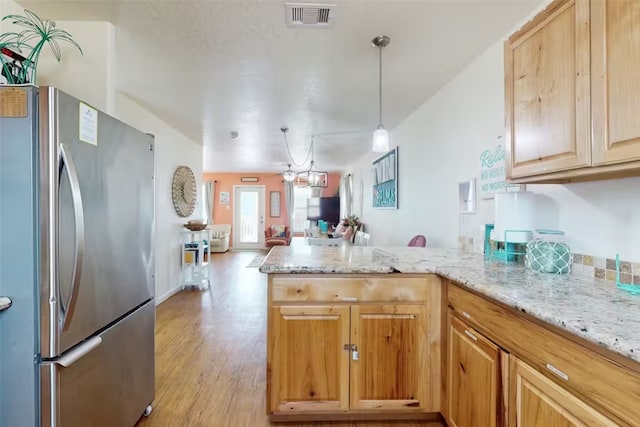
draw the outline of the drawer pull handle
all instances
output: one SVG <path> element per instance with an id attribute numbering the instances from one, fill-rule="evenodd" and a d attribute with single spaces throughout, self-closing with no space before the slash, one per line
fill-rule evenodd
<path id="1" fill-rule="evenodd" d="M 463 311 L 462 314 L 462 316 L 468 319 L 471 319 L 471 317 L 467 312 Z"/>
<path id="2" fill-rule="evenodd" d="M 345 301 L 350 302 L 354 302 L 358 300 L 356 297 L 343 297 L 342 300 Z"/>
<path id="3" fill-rule="evenodd" d="M 559 377 L 566 381 L 570 380 L 569 379 L 568 375 L 556 368 L 552 365 L 547 363 L 546 365 L 547 369 L 554 373 L 555 374 Z"/>
<path id="4" fill-rule="evenodd" d="M 465 329 L 465 334 L 475 341 L 479 340 L 478 339 L 477 336 L 469 331 L 470 330 Z"/>

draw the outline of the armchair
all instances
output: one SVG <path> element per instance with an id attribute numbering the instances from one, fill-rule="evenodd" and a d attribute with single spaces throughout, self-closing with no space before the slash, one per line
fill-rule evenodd
<path id="1" fill-rule="evenodd" d="M 210 242 L 211 252 L 225 252 L 229 250 L 229 244 L 231 228 L 231 224 L 218 224 L 212 225 L 209 228 L 211 232 L 211 238 Z"/>
<path id="2" fill-rule="evenodd" d="M 286 246 L 290 245 L 291 241 L 291 232 L 290 227 L 286 226 L 284 228 L 284 236 L 281 236 L 281 231 L 277 227 L 279 226 L 273 226 L 265 229 L 265 245 L 268 249 L 274 246 Z"/>

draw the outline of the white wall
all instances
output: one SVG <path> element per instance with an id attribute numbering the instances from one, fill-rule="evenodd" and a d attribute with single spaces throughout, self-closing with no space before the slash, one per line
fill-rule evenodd
<path id="1" fill-rule="evenodd" d="M 142 107 L 130 98 L 120 93 L 116 93 L 115 100 L 115 116 L 121 120 L 141 130 L 155 135 L 155 182 L 156 194 L 155 209 L 156 215 L 155 219 L 156 297 L 158 303 L 169 297 L 179 289 L 180 271 L 180 232 L 183 224 L 187 222 L 189 218 L 181 218 L 176 214 L 171 197 L 171 183 L 174 171 L 178 166 L 183 165 L 189 166 L 193 171 L 196 177 L 198 192 L 198 204 L 191 218 L 201 218 L 201 209 L 202 160 L 202 147 L 162 121 Z"/>
<path id="2" fill-rule="evenodd" d="M 375 245 L 405 245 L 414 234 L 425 234 L 431 247 L 456 247 L 458 243 L 459 217 L 457 213 L 457 182 L 479 176 L 479 157 L 482 150 L 499 136 L 504 135 L 504 93 L 503 48 L 500 40 L 409 116 L 391 132 L 391 141 L 399 146 L 399 209 L 395 211 L 380 211 L 371 209 L 371 163 L 375 156 L 370 152 L 348 169 L 354 174 L 355 201 L 358 197 L 360 177 L 364 177 L 364 210 L 360 213 Z M 557 211 L 557 227 L 567 233 L 573 252 L 611 258 L 618 252 L 623 260 L 640 262 L 640 177 L 618 180 L 562 185 L 529 185 L 528 190 L 545 195 Z M 478 213 L 468 217 L 469 227 L 477 228 L 485 222 L 492 222 L 494 215 L 493 200 L 479 202 Z"/>
<path id="3" fill-rule="evenodd" d="M 22 14 L 24 9 L 18 5 L 15 1 L 11 0 L 0 0 L 0 18 L 10 14 Z M 0 31 L 5 32 L 9 28 L 9 24 L 5 21 L 6 22 L 0 22 Z"/>
<path id="4" fill-rule="evenodd" d="M 75 46 L 65 43 L 60 43 L 61 51 L 61 62 L 57 61 L 47 45 L 43 48 L 38 66 L 37 84 L 41 86 L 54 86 L 81 99 L 97 108 L 110 114 L 114 113 L 114 99 L 113 59 L 115 48 L 115 28 L 111 23 L 102 22 L 58 21 L 56 27 L 71 33 L 74 39 L 84 51 L 82 55 Z"/>

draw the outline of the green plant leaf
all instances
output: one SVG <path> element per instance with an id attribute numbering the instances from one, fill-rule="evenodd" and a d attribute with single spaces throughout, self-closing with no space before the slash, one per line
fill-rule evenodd
<path id="1" fill-rule="evenodd" d="M 35 26 L 31 20 L 25 17 L 18 15 L 8 15 L 3 18 L 3 20 L 12 19 L 12 23 L 16 25 L 28 28 L 32 31 L 38 32 L 39 34 L 40 30 L 36 25 Z"/>
<path id="2" fill-rule="evenodd" d="M 66 31 L 58 29 L 53 29 L 50 33 L 50 38 L 58 40 L 64 41 L 71 44 L 77 48 L 80 52 L 83 55 L 83 51 L 77 42 L 76 42 L 72 39 L 72 35 Z"/>
<path id="3" fill-rule="evenodd" d="M 74 41 L 71 34 L 66 31 L 56 28 L 55 21 L 45 19 L 43 20 L 30 10 L 24 9 L 25 15 L 6 15 L 1 21 L 10 20 L 14 24 L 25 29 L 19 33 L 13 32 L 0 35 L 0 46 L 10 47 L 19 50 L 23 49 L 29 50 L 27 60 L 23 62 L 20 79 L 25 82 L 28 75 L 29 69 L 33 69 L 32 77 L 35 83 L 38 60 L 44 44 L 48 44 L 53 54 L 57 61 L 61 61 L 61 53 L 60 42 L 65 42 L 74 46 L 83 54 L 82 50 L 78 43 Z M 4 70 L 7 69 L 4 61 L 1 57 Z"/>
<path id="4" fill-rule="evenodd" d="M 36 29 L 40 32 L 46 35 L 46 31 L 45 26 L 43 22 L 36 14 L 29 10 L 25 9 L 24 11 L 26 16 Z"/>
<path id="5" fill-rule="evenodd" d="M 57 60 L 59 63 L 61 58 L 61 53 L 60 48 L 58 42 L 54 39 L 49 39 L 48 44 L 49 45 L 54 56 Z"/>

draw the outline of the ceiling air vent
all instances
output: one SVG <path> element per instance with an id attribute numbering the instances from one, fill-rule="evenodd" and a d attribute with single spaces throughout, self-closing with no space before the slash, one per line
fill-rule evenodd
<path id="1" fill-rule="evenodd" d="M 313 28 L 332 28 L 334 24 L 336 4 L 318 4 L 296 3 L 285 3 L 285 7 L 286 23 L 288 27 Z"/>

